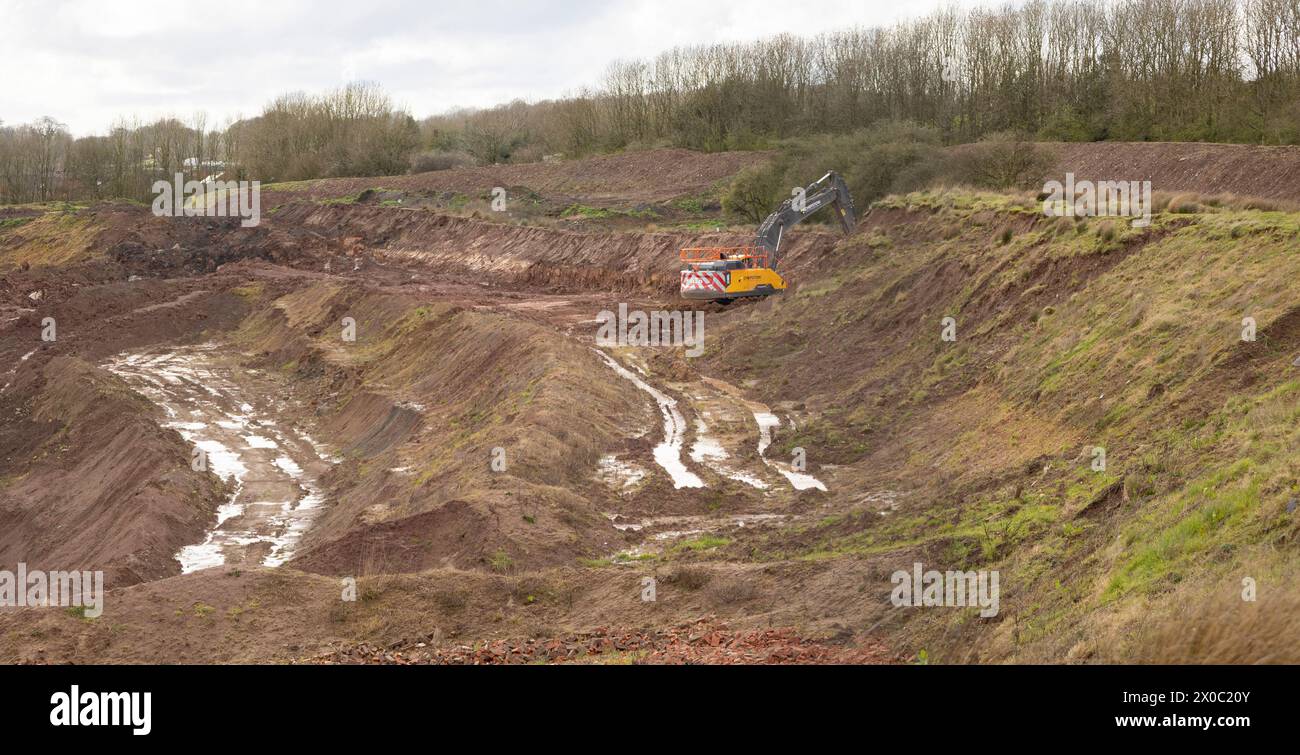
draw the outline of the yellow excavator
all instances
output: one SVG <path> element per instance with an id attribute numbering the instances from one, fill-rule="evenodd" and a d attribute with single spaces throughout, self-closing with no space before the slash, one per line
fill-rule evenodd
<path id="1" fill-rule="evenodd" d="M 727 302 L 738 298 L 767 296 L 784 290 L 788 284 L 775 270 L 780 258 L 780 246 L 786 229 L 802 221 L 827 205 L 831 205 L 846 235 L 853 231 L 856 221 L 854 207 L 846 184 L 836 172 L 832 171 L 804 189 L 798 190 L 760 225 L 753 245 L 745 247 L 707 247 L 685 248 L 680 251 L 681 269 L 680 294 L 685 299 Z"/>

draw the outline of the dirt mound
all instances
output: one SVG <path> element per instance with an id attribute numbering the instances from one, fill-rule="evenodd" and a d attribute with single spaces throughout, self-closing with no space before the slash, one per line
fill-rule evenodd
<path id="1" fill-rule="evenodd" d="M 421 422 L 421 413 L 412 409 L 394 404 L 392 400 L 372 393 L 362 392 L 354 396 L 340 412 L 331 421 L 328 429 L 332 436 L 352 439 L 343 451 L 367 457 L 376 456 L 410 437 Z"/>
<path id="2" fill-rule="evenodd" d="M 606 368 L 589 349 L 548 326 L 490 309 L 429 300 L 417 286 L 374 287 L 333 282 L 313 283 L 282 297 L 265 297 L 236 338 L 263 368 L 295 376 L 297 394 L 308 398 L 325 442 L 339 451 L 336 469 L 329 475 L 330 502 L 310 534 L 299 568 L 333 574 L 371 574 L 377 568 L 413 570 L 445 565 L 503 571 L 574 562 L 579 556 L 597 556 L 614 531 L 599 510 L 595 472 L 600 456 L 623 442 L 622 426 L 641 416 L 644 401 L 635 389 Z M 356 324 L 355 342 L 343 341 L 336 325 L 347 317 Z"/>
<path id="3" fill-rule="evenodd" d="M 494 531 L 487 519 L 465 501 L 449 501 L 435 510 L 403 518 L 351 529 L 342 537 L 316 548 L 294 560 L 293 566 L 308 572 L 346 576 L 359 574 L 410 573 L 446 565 L 477 566 L 489 546 L 483 539 Z"/>
<path id="4" fill-rule="evenodd" d="M 457 192 L 473 196 L 488 195 L 494 187 L 522 187 L 553 197 L 566 197 L 597 205 L 605 204 L 654 203 L 707 192 L 714 184 L 750 166 L 770 160 L 770 153 L 760 152 L 701 153 L 683 149 L 664 149 L 585 158 L 581 160 L 454 169 L 407 176 L 331 179 L 274 185 L 269 187 L 277 193 L 318 198 L 329 198 L 352 195 L 374 188 L 411 192 Z"/>
<path id="5" fill-rule="evenodd" d="M 0 228 L 0 271 L 13 278 L 17 271 L 56 269 L 62 277 L 78 273 L 100 279 L 190 275 L 214 271 L 219 265 L 248 257 L 284 261 L 296 255 L 303 244 L 310 241 L 300 229 L 241 228 L 240 218 L 185 218 L 155 217 L 147 207 L 126 203 L 102 202 L 87 208 L 75 208 L 45 212 L 16 227 Z"/>
<path id="6" fill-rule="evenodd" d="M 805 638 L 790 627 L 743 631 L 731 630 L 726 624 L 707 618 L 658 630 L 638 630 L 603 627 L 549 639 L 494 640 L 481 645 L 428 648 L 425 643 L 403 643 L 386 649 L 362 644 L 305 660 L 308 664 L 477 665 L 501 665 L 542 663 L 692 665 L 854 664 L 882 664 L 894 661 L 881 644 L 873 642 L 851 646 L 830 644 Z"/>
<path id="7" fill-rule="evenodd" d="M 413 648 L 419 643 L 443 649 L 495 639 L 576 637 L 598 627 L 629 628 L 654 637 L 658 629 L 693 624 L 701 617 L 715 617 L 726 625 L 727 637 L 751 634 L 755 643 L 771 627 L 792 627 L 802 643 L 824 645 L 850 663 L 853 650 L 873 647 L 868 630 L 897 609 L 859 589 L 872 584 L 888 595 L 888 575 L 862 558 L 760 565 L 713 563 L 690 566 L 695 579 L 675 578 L 651 564 L 607 568 L 565 567 L 506 574 L 445 569 L 413 574 L 360 576 L 351 585 L 345 579 L 302 572 L 289 566 L 210 569 L 108 591 L 102 617 L 91 622 L 65 611 L 29 608 L 0 611 L 0 661 L 44 663 L 133 662 L 172 663 L 289 662 L 366 644 L 384 650 Z M 661 573 L 657 602 L 642 601 L 643 575 Z M 753 586 L 751 598 L 740 600 L 711 586 L 743 582 Z"/>
<path id="8" fill-rule="evenodd" d="M 438 275 L 458 274 L 477 282 L 558 292 L 600 290 L 610 292 L 644 291 L 675 297 L 680 281 L 679 249 L 690 246 L 738 246 L 753 243 L 750 235 L 721 233 L 652 233 L 582 232 L 500 224 L 420 210 L 353 205 L 323 206 L 307 203 L 296 203 L 283 207 L 272 222 L 355 239 L 354 247 L 383 261 L 417 268 Z M 811 228 L 795 231 L 785 243 L 783 253 L 794 263 L 803 255 L 828 251 L 838 236 Z"/>
<path id="9" fill-rule="evenodd" d="M 1203 194 L 1230 194 L 1246 197 L 1256 197 L 1300 203 L 1300 147 L 1186 143 L 1097 142 L 1093 143 L 1054 143 L 1047 145 L 1056 152 L 1056 167 L 1052 175 L 1063 177 L 1066 172 L 1073 172 L 1078 180 L 1150 180 L 1155 192 L 1191 192 Z"/>
<path id="10" fill-rule="evenodd" d="M 0 537 L 0 567 L 12 569 L 20 562 L 46 570 L 103 569 L 111 587 L 180 573 L 174 555 L 181 546 L 198 539 L 226 493 L 217 479 L 190 469 L 190 450 L 174 432 L 158 426 L 157 410 L 109 374 L 75 358 L 54 357 L 39 370 L 29 370 L 0 400 Z"/>

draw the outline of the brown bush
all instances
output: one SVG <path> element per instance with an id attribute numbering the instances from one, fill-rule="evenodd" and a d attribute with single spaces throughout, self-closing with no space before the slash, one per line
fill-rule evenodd
<path id="1" fill-rule="evenodd" d="M 1192 194 L 1180 194 L 1169 200 L 1168 211 L 1177 214 L 1196 213 L 1202 211 L 1202 207 L 1198 200 L 1198 195 Z"/>
<path id="2" fill-rule="evenodd" d="M 679 566 L 663 578 L 665 582 L 690 590 L 697 590 L 708 584 L 712 578 L 712 574 L 706 569 L 688 566 Z"/>
<path id="3" fill-rule="evenodd" d="M 1025 137 L 1009 132 L 999 132 L 988 136 L 977 143 L 963 146 L 955 150 L 949 169 L 951 180 L 979 187 L 996 189 L 1015 188 L 1029 188 L 1040 186 L 1054 162 L 1053 154 L 1044 146 L 1030 141 Z"/>
<path id="4" fill-rule="evenodd" d="M 1260 579 L 1256 602 L 1242 600 L 1241 587 L 1234 583 L 1230 588 L 1210 593 L 1180 597 L 1170 600 L 1171 610 L 1157 616 L 1135 634 L 1127 662 L 1162 664 L 1244 664 L 1248 663 L 1293 664 L 1300 662 L 1300 644 L 1295 641 L 1300 635 L 1300 589 L 1287 579 Z"/>
<path id="5" fill-rule="evenodd" d="M 752 581 L 740 577 L 730 578 L 712 585 L 708 588 L 707 593 L 712 602 L 730 605 L 745 602 L 754 598 L 757 593 L 757 589 Z"/>
<path id="6" fill-rule="evenodd" d="M 434 150 L 413 155 L 410 160 L 409 173 L 414 174 L 447 170 L 455 168 L 472 166 L 474 162 L 472 157 L 467 154 L 459 152 L 443 151 Z"/>

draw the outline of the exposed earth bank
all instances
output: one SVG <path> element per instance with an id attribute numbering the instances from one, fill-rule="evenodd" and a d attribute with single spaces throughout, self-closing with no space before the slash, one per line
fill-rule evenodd
<path id="1" fill-rule="evenodd" d="M 104 568 L 111 590 L 98 620 L 51 609 L 0 610 L 0 660 L 30 662 L 308 661 L 313 662 L 817 662 L 1282 659 L 1296 611 L 1218 618 L 1249 574 L 1274 606 L 1286 604 L 1294 537 L 1294 359 L 1299 352 L 1297 214 L 1220 202 L 1158 214 L 1149 228 L 1042 217 L 1034 197 L 939 190 L 881 201 L 848 239 L 811 224 L 788 238 L 786 295 L 757 303 L 686 307 L 706 316 L 706 351 L 695 359 L 674 348 L 603 348 L 593 340 L 601 311 L 683 309 L 675 294 L 680 246 L 746 244 L 747 230 L 729 226 L 699 196 L 764 154 L 700 155 L 672 150 L 574 163 L 284 186 L 268 192 L 263 226 L 246 230 L 230 219 L 160 219 L 131 204 L 13 210 L 23 221 L 0 232 L 0 568 Z M 1174 191 L 1250 193 L 1230 164 L 1254 149 L 1197 144 L 1200 171 L 1185 171 L 1185 145 L 1068 145 L 1059 158 L 1080 175 L 1145 158 Z M 915 565 L 1001 572 L 1002 601 L 991 618 L 972 606 L 915 612 L 891 605 L 892 575 Z M 503 183 L 532 202 L 504 213 L 452 207 L 446 193 L 475 196 Z M 1297 200 L 1277 181 L 1259 192 L 1270 199 Z M 1258 329 L 1249 346 L 1239 336 L 1247 314 Z M 940 338 L 947 317 L 956 318 L 957 341 Z M 648 207 L 664 224 L 646 228 Z"/>

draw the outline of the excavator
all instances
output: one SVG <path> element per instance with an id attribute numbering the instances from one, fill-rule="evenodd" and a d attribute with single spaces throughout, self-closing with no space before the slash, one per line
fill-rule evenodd
<path id="1" fill-rule="evenodd" d="M 826 206 L 831 205 L 845 233 L 851 233 L 856 223 L 855 212 L 847 186 L 839 174 L 831 171 L 787 200 L 760 225 L 753 245 L 744 247 L 708 247 L 686 248 L 680 250 L 681 268 L 680 293 L 684 299 L 726 302 L 741 298 L 767 296 L 786 289 L 787 283 L 775 270 L 780 259 L 780 247 L 785 231 Z"/>

